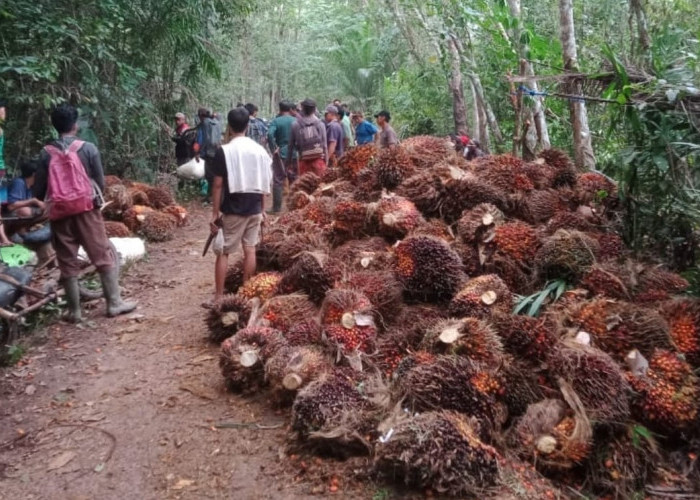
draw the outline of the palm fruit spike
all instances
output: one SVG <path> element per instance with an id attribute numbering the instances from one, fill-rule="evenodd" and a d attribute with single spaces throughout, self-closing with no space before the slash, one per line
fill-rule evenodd
<path id="1" fill-rule="evenodd" d="M 129 188 L 128 192 L 132 199 L 133 205 L 137 205 L 150 206 L 150 202 L 146 193 L 143 191 L 133 188 Z"/>
<path id="2" fill-rule="evenodd" d="M 413 203 L 407 199 L 397 196 L 384 196 L 377 205 L 374 213 L 377 223 L 377 233 L 388 238 L 402 238 L 418 227 L 418 225 L 425 222 L 422 216 Z"/>
<path id="3" fill-rule="evenodd" d="M 563 151 L 556 149 L 548 149 L 540 152 L 539 157 L 545 160 L 546 164 L 554 169 L 555 173 L 552 183 L 552 187 L 569 186 L 575 186 L 577 177 L 574 164 L 568 155 Z"/>
<path id="4" fill-rule="evenodd" d="M 265 325 L 285 333 L 294 325 L 314 316 L 316 312 L 316 308 L 306 295 L 300 294 L 292 294 L 273 297 L 266 301 L 262 306 L 259 313 L 259 318 Z"/>
<path id="5" fill-rule="evenodd" d="M 596 201 L 602 201 L 613 198 L 617 196 L 617 188 L 616 184 L 605 176 L 597 172 L 587 172 L 578 176 L 576 184 L 576 192 L 579 203 L 586 204 Z"/>
<path id="6" fill-rule="evenodd" d="M 238 295 L 249 300 L 256 297 L 264 302 L 277 294 L 279 285 L 282 278 L 282 274 L 275 272 L 263 272 L 252 277 L 241 286 L 238 292 Z"/>
<path id="7" fill-rule="evenodd" d="M 366 232 L 365 228 L 368 221 L 368 206 L 365 204 L 350 200 L 339 200 L 335 205 L 333 212 L 333 229 L 354 238 L 359 238 Z"/>
<path id="8" fill-rule="evenodd" d="M 325 227 L 333 222 L 333 213 L 335 202 L 333 199 L 326 197 L 315 199 L 306 206 L 303 210 L 303 214 L 306 220 L 308 220 L 314 223 L 320 227 Z"/>
<path id="9" fill-rule="evenodd" d="M 498 315 L 493 318 L 496 329 L 507 352 L 521 359 L 532 362 L 541 362 L 546 360 L 552 350 L 556 340 L 553 326 L 544 318 L 536 318 L 525 316 L 505 314 L 507 315 Z"/>
<path id="10" fill-rule="evenodd" d="M 669 302 L 663 306 L 661 313 L 668 323 L 671 338 L 678 351 L 684 355 L 689 363 L 696 367 L 700 367 L 700 330 L 698 326 L 700 323 L 700 303 L 697 299 L 685 298 Z"/>
<path id="11" fill-rule="evenodd" d="M 251 312 L 251 307 L 248 301 L 235 295 L 226 295 L 207 312 L 206 322 L 209 332 L 209 336 L 212 341 L 219 343 L 235 334 L 247 325 Z"/>
<path id="12" fill-rule="evenodd" d="M 403 289 L 393 272 L 387 271 L 361 271 L 348 274 L 342 281 L 339 287 L 358 291 L 364 294 L 370 301 L 374 309 L 377 313 L 382 324 L 386 324 L 392 322 L 397 315 L 401 313 L 403 305 L 402 297 Z"/>
<path id="13" fill-rule="evenodd" d="M 371 345 L 377 334 L 377 329 L 374 319 L 375 312 L 369 299 L 359 292 L 350 290 L 334 289 L 327 293 L 321 309 L 321 322 L 324 334 L 330 343 L 338 348 L 341 353 L 347 355 L 353 354 L 357 351 L 367 351 Z"/>
<path id="14" fill-rule="evenodd" d="M 591 231 L 594 229 L 594 225 L 583 215 L 579 213 L 562 211 L 555 214 L 546 224 L 546 230 L 547 234 L 555 234 L 559 229 L 574 230 L 585 232 Z"/>
<path id="15" fill-rule="evenodd" d="M 618 234 L 612 233 L 597 233 L 588 233 L 588 235 L 596 240 L 599 248 L 598 251 L 597 256 L 600 261 L 615 260 L 620 258 L 625 252 L 625 246 L 623 240 Z"/>
<path id="16" fill-rule="evenodd" d="M 348 150 L 339 161 L 338 168 L 343 178 L 352 181 L 356 180 L 359 173 L 370 165 L 370 163 L 377 153 L 377 150 L 374 144 L 367 144 Z"/>
<path id="17" fill-rule="evenodd" d="M 470 316 L 478 318 L 486 318 L 495 313 L 507 314 L 511 312 L 513 305 L 513 298 L 512 294 L 504 282 L 496 274 L 489 274 L 470 279 L 460 290 L 451 301 L 449 307 L 450 314 L 455 317 Z"/>
<path id="18" fill-rule="evenodd" d="M 472 421 L 459 413 L 448 411 L 425 412 L 398 422 L 379 426 L 391 427 L 392 431 L 385 441 L 378 443 L 375 450 L 376 455 L 374 465 L 375 470 L 389 479 L 399 480 L 410 487 L 429 490 L 456 497 L 477 497 L 486 488 L 495 486 L 499 482 L 498 451 L 481 441 Z"/>
<path id="19" fill-rule="evenodd" d="M 164 208 L 171 205 L 175 205 L 175 201 L 170 191 L 166 187 L 160 186 L 148 186 L 145 192 L 148 197 L 150 204 L 153 208 L 160 209 Z"/>
<path id="20" fill-rule="evenodd" d="M 105 188 L 104 197 L 106 203 L 102 211 L 105 218 L 118 221 L 122 218 L 124 212 L 133 206 L 133 202 L 127 188 L 121 184 L 114 184 Z"/>
<path id="21" fill-rule="evenodd" d="M 507 407 L 509 419 L 513 419 L 524 414 L 528 407 L 530 405 L 540 401 L 545 397 L 539 374 L 524 362 L 514 357 L 508 357 L 503 361 L 502 370 L 502 375 L 506 383 L 506 389 L 500 398 Z"/>
<path id="22" fill-rule="evenodd" d="M 290 346 L 303 346 L 311 344 L 322 344 L 322 332 L 321 327 L 317 319 L 313 318 L 309 318 L 294 324 L 284 333 L 286 339 Z"/>
<path id="23" fill-rule="evenodd" d="M 462 269 L 467 276 L 470 276 L 482 274 L 482 264 L 479 253 L 479 249 L 474 245 L 464 243 L 460 241 L 453 241 L 450 246 L 455 253 L 460 257 L 463 265 Z"/>
<path id="24" fill-rule="evenodd" d="M 402 184 L 397 190 L 397 194 L 412 201 L 425 217 L 441 217 L 440 209 L 443 198 L 446 192 L 445 185 L 454 173 L 450 169 L 444 168 L 438 168 L 420 172 L 406 180 Z"/>
<path id="25" fill-rule="evenodd" d="M 462 269 L 462 263 L 459 257 L 444 241 L 426 236 L 416 236 L 407 238 L 397 243 L 394 248 L 394 252 L 397 256 L 396 273 L 406 288 L 407 293 L 412 297 L 423 301 L 441 302 L 450 300 L 458 290 L 465 279 Z"/>
<path id="26" fill-rule="evenodd" d="M 412 350 L 416 350 L 429 329 L 436 323 L 441 320 L 446 319 L 447 315 L 445 309 L 437 306 L 419 305 L 409 305 L 404 307 L 400 313 L 392 321 L 391 329 L 401 340 L 406 346 Z"/>
<path id="27" fill-rule="evenodd" d="M 125 225 L 133 232 L 138 231 L 146 217 L 147 214 L 155 212 L 152 208 L 146 206 L 140 205 L 135 205 L 124 212 L 122 220 Z"/>
<path id="28" fill-rule="evenodd" d="M 311 172 L 307 172 L 298 177 L 296 181 L 290 186 L 290 193 L 295 194 L 293 193 L 302 192 L 310 195 L 316 191 L 321 184 L 321 179 L 315 173 Z"/>
<path id="29" fill-rule="evenodd" d="M 368 452 L 370 447 L 364 437 L 372 430 L 376 423 L 366 416 L 371 407 L 368 402 L 353 384 L 338 371 L 327 373 L 310 383 L 298 392 L 292 407 L 292 429 L 297 432 L 301 439 L 322 450 L 334 454 L 361 452 Z"/>
<path id="30" fill-rule="evenodd" d="M 437 237 L 446 241 L 452 242 L 456 239 L 453 231 L 442 219 L 432 218 L 434 219 L 424 220 L 418 223 L 411 233 L 412 236 L 416 236 L 421 235 Z"/>
<path id="31" fill-rule="evenodd" d="M 522 173 L 526 175 L 536 189 L 545 189 L 552 188 L 556 172 L 549 166 L 545 163 L 543 159 L 538 159 L 538 160 L 524 164 L 522 167 Z"/>
<path id="32" fill-rule="evenodd" d="M 492 235 L 494 228 L 504 222 L 504 216 L 502 212 L 492 204 L 484 203 L 464 212 L 458 222 L 457 227 L 457 232 L 460 239 L 467 244 L 473 244 L 481 242 L 488 238 Z"/>
<path id="33" fill-rule="evenodd" d="M 222 343 L 219 364 L 228 387 L 235 392 L 250 392 L 254 391 L 264 384 L 264 363 L 280 349 L 285 346 L 286 342 L 281 332 L 272 328 L 262 327 L 248 327 L 237 332 L 234 336 L 227 339 Z"/>
<path id="34" fill-rule="evenodd" d="M 597 242 L 583 233 L 576 231 L 559 230 L 552 236 L 545 239 L 536 255 L 537 270 L 540 277 L 545 280 L 550 279 L 559 279 L 578 280 L 586 273 L 595 262 L 598 249 Z"/>
<path id="35" fill-rule="evenodd" d="M 479 158 L 472 163 L 472 167 L 477 175 L 487 183 L 497 188 L 506 192 L 527 191 L 534 189 L 534 185 L 523 171 L 524 164 L 522 160 L 511 155 L 506 154 L 504 155 L 496 155 L 486 156 Z"/>
<path id="36" fill-rule="evenodd" d="M 297 191 L 291 193 L 288 198 L 287 202 L 287 206 L 289 210 L 300 210 L 304 208 L 310 204 L 315 198 L 311 195 L 308 194 L 302 191 Z"/>
<path id="37" fill-rule="evenodd" d="M 325 372 L 330 371 L 331 364 L 320 348 L 303 346 L 295 347 L 290 346 L 282 348 L 269 359 L 265 365 L 266 376 L 269 384 L 276 390 L 282 392 L 289 391 L 293 393 L 307 385 Z"/>
<path id="38" fill-rule="evenodd" d="M 685 291 L 689 286 L 688 281 L 681 276 L 672 272 L 656 267 L 652 268 L 644 266 L 641 270 L 637 277 L 636 296 L 647 295 L 655 296 L 662 299 L 666 299 L 673 295 L 679 294 Z"/>
<path id="39" fill-rule="evenodd" d="M 498 251 L 520 263 L 529 264 L 533 261 L 540 244 L 538 237 L 534 228 L 527 224 L 520 222 L 512 222 L 496 227 L 493 241 Z"/>
<path id="40" fill-rule="evenodd" d="M 602 349 L 619 362 L 623 362 L 627 354 L 634 349 L 638 349 L 645 357 L 649 357 L 655 348 L 671 348 L 671 341 L 668 324 L 659 314 L 652 310 L 627 303 L 610 300 L 602 298 L 598 298 L 573 308 L 570 314 L 569 319 L 572 323 L 592 336 L 592 344 Z"/>
<path id="41" fill-rule="evenodd" d="M 414 173 L 415 169 L 410 157 L 401 146 L 391 148 L 387 148 L 380 150 L 374 159 L 374 163 L 373 167 L 376 171 L 377 179 L 380 186 L 385 189 L 389 190 L 393 190 L 407 178 Z"/>
<path id="42" fill-rule="evenodd" d="M 176 226 L 185 226 L 188 222 L 188 214 L 187 210 L 183 207 L 179 205 L 169 205 L 160 210 L 165 213 L 173 217 L 176 222 Z"/>
<path id="43" fill-rule="evenodd" d="M 498 366 L 503 360 L 504 351 L 499 337 L 491 326 L 484 321 L 474 318 L 463 318 L 461 319 L 449 319 L 441 321 L 428 330 L 421 344 L 423 349 L 441 354 L 451 354 L 469 357 L 472 360 L 483 363 L 489 366 Z"/>
<path id="44" fill-rule="evenodd" d="M 455 156 L 454 147 L 449 141 L 442 137 L 424 136 L 415 136 L 409 138 L 402 142 L 402 147 L 409 156 L 416 167 L 420 169 L 431 169 L 438 163 L 442 161 L 451 159 Z"/>
<path id="45" fill-rule="evenodd" d="M 276 255 L 276 259 L 282 268 L 286 269 L 292 266 L 296 258 L 306 252 L 323 252 L 327 246 L 318 231 L 301 232 L 288 235 L 278 242 L 275 249 Z"/>
<path id="46" fill-rule="evenodd" d="M 550 189 L 544 190 L 534 190 L 520 198 L 517 207 L 521 218 L 535 224 L 540 224 L 548 221 L 558 213 L 562 212 L 567 214 L 568 206 L 567 201 L 558 190 Z"/>
<path id="47" fill-rule="evenodd" d="M 383 238 L 373 237 L 373 238 L 358 240 L 352 240 L 334 249 L 331 256 L 338 261 L 344 263 L 348 270 L 382 270 L 393 269 L 393 263 L 394 255 L 389 251 L 390 247 Z"/>
<path id="48" fill-rule="evenodd" d="M 173 238 L 173 232 L 176 226 L 175 222 L 171 216 L 158 212 L 151 212 L 146 214 L 139 230 L 140 233 L 143 234 L 148 241 L 159 242 L 168 241 Z"/>
<path id="49" fill-rule="evenodd" d="M 628 379 L 635 393 L 632 403 L 635 418 L 653 428 L 660 430 L 665 434 L 676 433 L 697 427 L 698 419 L 700 415 L 700 381 L 693 371 L 691 366 L 674 352 L 663 350 L 658 350 L 650 357 L 649 366 L 645 374 L 628 374 Z"/>
<path id="50" fill-rule="evenodd" d="M 322 302 L 328 290 L 330 290 L 341 277 L 341 264 L 336 260 L 331 258 L 325 253 L 315 252 L 304 252 L 298 255 L 292 265 L 284 274 L 280 284 L 280 290 L 284 293 L 290 293 L 300 291 L 306 293 L 313 302 L 318 304 Z"/>
<path id="51" fill-rule="evenodd" d="M 489 438 L 493 430 L 497 428 L 497 396 L 504 389 L 503 382 L 493 370 L 488 370 L 465 357 L 453 356 L 439 356 L 432 362 L 416 364 L 396 379 L 396 388 L 395 397 L 413 412 L 429 411 L 439 409 L 453 410 L 476 418 L 482 426 L 483 438 Z"/>
<path id="52" fill-rule="evenodd" d="M 629 416 L 629 406 L 628 401 L 630 388 L 618 364 L 609 356 L 599 349 L 579 344 L 574 342 L 557 346 L 548 362 L 550 375 L 553 381 L 562 379 L 571 386 L 580 399 L 587 414 L 590 418 L 599 422 L 619 422 Z"/>
<path id="53" fill-rule="evenodd" d="M 444 218 L 447 223 L 451 224 L 458 221 L 464 211 L 475 207 L 480 204 L 485 203 L 491 204 L 503 210 L 507 203 L 507 197 L 506 193 L 482 180 L 477 177 L 471 175 L 467 175 L 462 178 L 449 180 L 445 185 L 445 191 L 440 201 L 439 214 Z"/>
<path id="54" fill-rule="evenodd" d="M 541 475 L 531 464 L 519 461 L 512 458 L 505 458 L 500 461 L 501 483 L 500 488 L 494 492 L 493 498 L 516 500 L 528 500 L 532 499 L 545 500 L 557 500 L 565 498 L 565 494 L 550 480 Z"/>
<path id="55" fill-rule="evenodd" d="M 529 458 L 539 467 L 549 470 L 563 470 L 570 469 L 584 462 L 591 452 L 593 443 L 591 426 L 584 412 L 577 413 L 571 410 L 565 402 L 557 399 L 546 399 L 529 406 L 524 415 L 518 420 L 510 437 L 511 442 L 522 458 Z"/>
<path id="56" fill-rule="evenodd" d="M 629 277 L 620 266 L 605 264 L 594 264 L 583 277 L 580 284 L 585 288 L 591 291 L 594 295 L 623 300 L 630 299 L 630 294 L 629 290 L 632 284 L 629 281 Z"/>
<path id="57" fill-rule="evenodd" d="M 224 285 L 224 289 L 227 294 L 235 294 L 243 284 L 243 259 L 239 257 L 233 264 L 228 267 L 225 278 Z"/>
<path id="58" fill-rule="evenodd" d="M 126 225 L 120 222 L 110 221 L 104 221 L 106 233 L 108 238 L 126 238 L 131 236 L 131 232 Z"/>
<path id="59" fill-rule="evenodd" d="M 105 187 L 109 187 L 113 185 L 118 185 L 122 184 L 122 182 L 120 178 L 114 175 L 106 175 L 104 178 L 104 183 Z"/>

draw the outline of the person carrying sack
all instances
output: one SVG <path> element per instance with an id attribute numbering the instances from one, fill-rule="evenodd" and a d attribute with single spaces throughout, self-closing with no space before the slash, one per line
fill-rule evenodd
<path id="1" fill-rule="evenodd" d="M 131 312 L 138 306 L 135 302 L 124 302 L 121 297 L 118 279 L 117 257 L 106 235 L 104 222 L 100 211 L 101 193 L 104 186 L 104 174 L 99 152 L 94 144 L 76 139 L 78 112 L 73 106 L 62 104 L 51 113 L 51 123 L 59 134 L 59 139 L 50 143 L 43 149 L 34 184 L 34 195 L 40 200 L 45 201 L 52 231 L 52 241 L 61 275 L 61 282 L 65 290 L 68 307 L 65 319 L 77 324 L 82 320 L 78 277 L 81 267 L 77 251 L 81 245 L 99 273 L 106 302 L 106 312 L 109 317 Z"/>
<path id="2" fill-rule="evenodd" d="M 207 191 L 207 198 L 211 198 L 213 180 L 214 176 L 213 171 L 213 161 L 217 150 L 221 144 L 222 135 L 222 131 L 220 122 L 212 117 L 211 112 L 205 108 L 198 109 L 198 117 L 200 122 L 197 128 L 197 133 L 196 142 L 193 146 L 196 160 L 203 159 L 205 163 L 205 178 L 208 184 Z"/>

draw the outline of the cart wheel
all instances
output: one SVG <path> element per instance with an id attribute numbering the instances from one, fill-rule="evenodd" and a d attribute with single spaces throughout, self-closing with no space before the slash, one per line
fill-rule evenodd
<path id="1" fill-rule="evenodd" d="M 19 337 L 19 325 L 17 321 L 11 322 L 5 319 L 0 319 L 0 366 L 7 364 L 10 360 L 10 348 Z"/>

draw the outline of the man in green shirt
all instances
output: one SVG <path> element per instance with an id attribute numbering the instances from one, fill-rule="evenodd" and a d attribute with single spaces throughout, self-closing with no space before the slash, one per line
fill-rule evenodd
<path id="1" fill-rule="evenodd" d="M 273 201 L 272 213 L 279 213 L 282 208 L 282 200 L 285 180 L 289 180 L 290 186 L 297 176 L 297 155 L 296 151 L 290 152 L 288 147 L 290 141 L 292 125 L 297 119 L 291 113 L 294 106 L 291 102 L 285 101 L 279 102 L 279 115 L 270 122 L 268 130 L 268 143 L 270 150 L 273 154 Z M 290 153 L 292 156 L 289 169 L 285 167 Z"/>

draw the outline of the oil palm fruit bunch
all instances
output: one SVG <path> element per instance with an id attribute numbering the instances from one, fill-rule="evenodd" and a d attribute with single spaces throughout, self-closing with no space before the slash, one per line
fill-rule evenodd
<path id="1" fill-rule="evenodd" d="M 168 241 L 172 239 L 174 235 L 173 232 L 176 226 L 176 224 L 172 217 L 163 213 L 154 211 L 152 212 L 146 213 L 143 221 L 140 226 L 139 232 L 144 235 L 148 241 L 159 242 Z"/>
<path id="2" fill-rule="evenodd" d="M 327 293 L 321 309 L 321 323 L 324 335 L 331 344 L 339 349 L 342 354 L 352 354 L 358 351 L 368 351 L 377 335 L 377 327 L 375 323 L 375 312 L 369 299 L 362 293 L 352 290 L 334 289 Z"/>
<path id="3" fill-rule="evenodd" d="M 470 279 L 453 298 L 449 305 L 449 311 L 452 316 L 460 317 L 467 316 L 479 318 L 486 318 L 495 313 L 507 314 L 511 312 L 513 305 L 513 296 L 506 284 L 496 274 L 489 274 Z"/>
<path id="4" fill-rule="evenodd" d="M 240 329 L 245 328 L 250 318 L 251 312 L 251 306 L 247 300 L 235 295 L 225 295 L 222 299 L 215 304 L 207 313 L 206 322 L 209 333 L 209 338 L 215 342 L 220 342 L 236 334 Z"/>
<path id="5" fill-rule="evenodd" d="M 423 349 L 441 354 L 452 354 L 467 357 L 471 360 L 495 367 L 503 362 L 504 350 L 500 338 L 493 328 L 485 321 L 471 317 L 458 319 L 453 318 L 440 321 L 433 327 L 428 330 L 421 344 Z"/>
<path id="6" fill-rule="evenodd" d="M 404 237 L 416 229 L 417 227 L 425 222 L 421 214 L 413 203 L 405 198 L 397 196 L 384 196 L 377 204 L 374 210 L 374 217 L 377 226 L 376 232 L 384 237 L 399 239 Z"/>
<path id="7" fill-rule="evenodd" d="M 249 300 L 255 298 L 259 298 L 263 302 L 269 299 L 278 293 L 279 285 L 282 279 L 282 274 L 275 272 L 263 272 L 252 277 L 243 284 L 238 291 L 238 295 L 243 298 Z"/>

